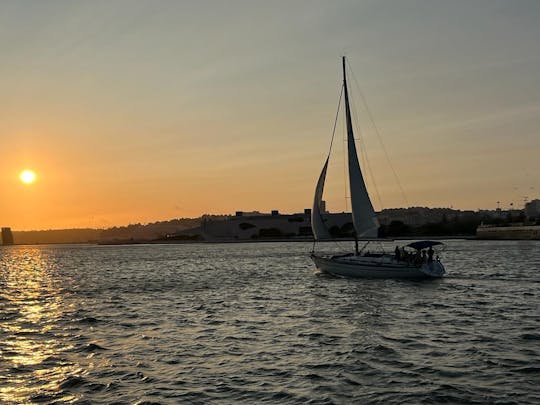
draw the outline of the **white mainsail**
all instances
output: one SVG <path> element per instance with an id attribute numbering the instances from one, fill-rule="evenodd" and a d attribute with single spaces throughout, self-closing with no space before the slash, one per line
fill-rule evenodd
<path id="1" fill-rule="evenodd" d="M 327 239 L 331 238 L 331 236 L 322 217 L 322 199 L 324 188 L 328 164 L 329 160 L 329 156 L 328 156 L 324 165 L 317 183 L 312 211 L 311 214 L 311 221 L 312 229 L 314 236 L 316 240 Z"/>
<path id="2" fill-rule="evenodd" d="M 346 77 L 345 56 L 342 60 L 343 66 L 343 73 L 347 132 L 348 157 L 349 179 L 351 202 L 353 224 L 357 238 L 377 238 L 379 224 L 377 219 L 363 178 L 358 160 L 352 125 L 350 110 Z"/>

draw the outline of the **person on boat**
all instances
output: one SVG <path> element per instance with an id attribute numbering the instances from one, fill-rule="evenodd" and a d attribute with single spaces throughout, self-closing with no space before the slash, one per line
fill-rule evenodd
<path id="1" fill-rule="evenodd" d="M 421 252 L 420 249 L 417 249 L 414 258 L 414 263 L 416 264 L 420 264 L 422 260 Z"/>
<path id="2" fill-rule="evenodd" d="M 421 260 L 423 263 L 427 262 L 428 257 L 427 256 L 426 250 L 422 250 L 421 255 Z"/>
<path id="3" fill-rule="evenodd" d="M 399 262 L 401 259 L 401 252 L 398 246 L 396 246 L 395 251 L 395 260 Z"/>
<path id="4" fill-rule="evenodd" d="M 432 262 L 433 260 L 434 251 L 432 247 L 433 246 L 430 246 L 427 253 L 428 253 L 428 262 Z"/>

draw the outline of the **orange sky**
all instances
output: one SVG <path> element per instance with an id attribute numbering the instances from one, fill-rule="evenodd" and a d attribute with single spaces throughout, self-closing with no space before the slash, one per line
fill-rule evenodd
<path id="1" fill-rule="evenodd" d="M 0 225 L 19 230 L 78 227 L 102 227 L 243 210 L 297 212 L 311 206 L 315 183 L 325 158 L 341 82 L 339 56 L 345 51 L 370 108 L 410 204 L 473 209 L 523 205 L 523 198 L 539 198 L 540 104 L 540 51 L 539 4 L 534 2 L 501 3 L 488 1 L 433 5 L 428 1 L 414 1 L 406 7 L 398 2 L 365 1 L 355 2 L 227 2 L 219 3 L 118 1 L 111 3 L 72 2 L 0 4 L 0 85 L 2 104 L 0 110 Z M 382 202 L 377 197 L 367 172 L 367 181 L 376 209 L 406 205 L 351 79 L 362 135 Z M 345 210 L 341 130 L 340 128 L 325 194 L 330 211 Z M 33 185 L 23 185 L 17 175 L 27 167 L 37 171 L 38 179 Z"/>

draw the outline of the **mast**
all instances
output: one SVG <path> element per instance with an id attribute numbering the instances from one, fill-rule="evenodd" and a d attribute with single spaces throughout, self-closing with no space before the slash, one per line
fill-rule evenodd
<path id="1" fill-rule="evenodd" d="M 352 197 L 352 184 L 350 172 L 351 161 L 350 160 L 350 148 L 351 150 L 350 140 L 352 137 L 352 148 L 353 146 L 355 157 L 356 155 L 356 150 L 354 141 L 354 137 L 351 119 L 350 108 L 349 103 L 348 90 L 346 76 L 346 59 L 344 55 L 342 58 L 343 82 L 345 100 L 346 126 L 348 138 L 349 162 L 348 160 L 349 172 L 349 178 L 351 193 L 351 199 Z M 355 255 L 358 256 L 359 254 L 358 239 L 358 235 L 354 219 L 355 216 L 352 207 L 352 200 L 351 205 L 353 220 L 353 225 L 354 229 L 353 234 L 355 245 Z"/>
<path id="2" fill-rule="evenodd" d="M 356 150 L 354 142 L 354 137 L 351 118 L 349 102 L 347 82 L 346 75 L 346 59 L 344 55 L 342 58 L 343 78 L 344 94 L 345 98 L 346 120 L 347 133 L 349 136 L 349 134 L 353 135 L 352 140 L 353 140 L 353 144 L 352 145 L 355 149 Z"/>
<path id="3" fill-rule="evenodd" d="M 379 226 L 371 201 L 369 197 L 361 171 L 358 159 L 353 130 L 350 108 L 348 91 L 346 73 L 346 61 L 345 56 L 342 56 L 343 80 L 346 119 L 348 158 L 349 180 L 352 216 L 355 233 L 355 239 L 359 237 L 376 238 Z"/>

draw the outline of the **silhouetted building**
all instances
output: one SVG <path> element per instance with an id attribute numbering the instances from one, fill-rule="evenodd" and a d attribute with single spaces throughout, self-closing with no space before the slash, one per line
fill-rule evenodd
<path id="1" fill-rule="evenodd" d="M 525 204 L 525 211 L 527 218 L 531 220 L 534 219 L 538 221 L 539 219 L 540 221 L 540 201 L 539 199 L 535 199 Z"/>
<path id="2" fill-rule="evenodd" d="M 2 244 L 5 245 L 13 245 L 14 243 L 13 235 L 10 227 L 3 227 L 1 230 L 2 240 Z"/>
<path id="3" fill-rule="evenodd" d="M 320 209 L 321 213 L 327 213 L 328 211 L 326 209 L 326 201 L 324 200 L 323 199 L 320 203 Z"/>

